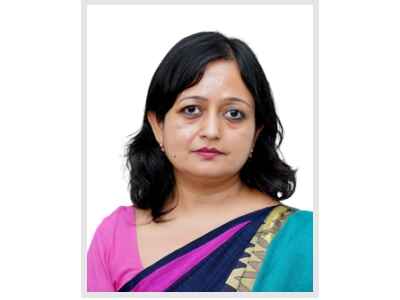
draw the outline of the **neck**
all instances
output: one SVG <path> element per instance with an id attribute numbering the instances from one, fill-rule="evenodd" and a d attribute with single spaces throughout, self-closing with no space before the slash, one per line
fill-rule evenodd
<path id="1" fill-rule="evenodd" d="M 168 203 L 167 208 L 176 207 L 172 212 L 174 215 L 183 213 L 187 215 L 190 215 L 195 212 L 199 213 L 204 212 L 215 211 L 224 207 L 232 207 L 234 203 L 238 203 L 244 197 L 239 197 L 250 190 L 241 182 L 241 181 L 238 175 L 224 178 L 199 178 L 187 175 L 183 176 L 180 174 L 175 173 L 176 183 L 175 189 Z"/>

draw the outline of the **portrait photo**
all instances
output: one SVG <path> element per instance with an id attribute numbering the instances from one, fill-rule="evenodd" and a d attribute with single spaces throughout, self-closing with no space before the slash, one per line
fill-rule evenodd
<path id="1" fill-rule="evenodd" d="M 157 293 L 161 296 L 166 292 L 207 293 L 222 293 L 226 292 L 307 295 L 316 295 L 316 235 L 318 155 L 316 145 L 317 120 L 316 73 L 316 21 L 314 1 L 274 1 L 194 3 L 126 1 L 89 1 L 83 8 L 83 69 L 82 123 L 84 140 L 83 151 L 83 261 L 83 293 Z"/>

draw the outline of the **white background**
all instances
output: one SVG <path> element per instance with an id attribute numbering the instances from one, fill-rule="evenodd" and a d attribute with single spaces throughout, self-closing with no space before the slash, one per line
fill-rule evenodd
<path id="1" fill-rule="evenodd" d="M 80 26 L 81 14 L 79 1 L 16 1 L 2 2 L 0 10 L 0 126 L 1 130 L 0 165 L 0 237 L 0 282 L 2 299 L 79 299 L 81 286 L 81 233 L 80 90 L 81 86 L 80 73 Z M 400 26 L 399 1 L 360 1 L 320 1 L 320 194 L 319 251 L 320 299 L 394 299 L 398 293 L 399 248 L 398 227 L 399 197 L 397 191 L 400 148 L 398 144 L 399 110 L 400 41 L 397 37 Z"/>
<path id="2" fill-rule="evenodd" d="M 146 95 L 151 78 L 162 59 L 174 44 L 184 37 L 199 31 L 216 30 L 228 35 L 243 39 L 252 47 L 265 71 L 273 92 L 278 113 L 281 119 L 285 133 L 281 149 L 287 162 L 298 170 L 297 175 L 298 181 L 295 194 L 283 203 L 303 209 L 313 210 L 313 5 L 227 5 L 88 5 L 87 56 L 87 118 L 88 152 L 87 201 L 88 245 L 91 240 L 95 229 L 103 218 L 121 205 L 130 205 L 129 194 L 127 187 L 128 173 L 124 166 L 124 146 L 128 140 L 127 136 L 140 129 L 142 122 Z"/>

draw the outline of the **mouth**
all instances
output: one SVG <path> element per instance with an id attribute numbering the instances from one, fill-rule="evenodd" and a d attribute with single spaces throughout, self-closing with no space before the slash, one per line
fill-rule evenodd
<path id="1" fill-rule="evenodd" d="M 195 152 L 206 153 L 225 154 L 216 148 L 210 148 L 204 147 L 202 148 L 201 148 L 195 151 Z"/>
<path id="2" fill-rule="evenodd" d="M 194 152 L 198 155 L 204 159 L 209 160 L 211 160 L 220 155 L 224 155 L 224 153 L 215 148 L 208 148 L 204 147 L 195 151 Z"/>

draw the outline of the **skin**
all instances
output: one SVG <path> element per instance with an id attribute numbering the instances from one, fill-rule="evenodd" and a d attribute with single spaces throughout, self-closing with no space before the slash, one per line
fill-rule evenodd
<path id="1" fill-rule="evenodd" d="M 147 116 L 157 141 L 164 146 L 166 155 L 174 167 L 176 182 L 176 189 L 166 205 L 166 209 L 177 206 L 174 210 L 166 215 L 170 222 L 158 224 L 152 223 L 147 226 L 138 226 L 137 233 L 142 262 L 149 265 L 166 254 L 186 244 L 192 240 L 236 217 L 278 203 L 277 201 L 256 190 L 248 188 L 240 181 L 239 172 L 247 160 L 262 128 L 255 129 L 254 99 L 242 80 L 236 62 L 232 61 L 219 60 L 208 65 L 202 78 L 199 83 L 179 94 L 173 106 L 168 112 L 162 122 L 158 122 L 154 113 L 150 112 Z M 224 153 L 210 160 L 205 159 L 194 152 L 202 147 L 215 148 Z M 149 211 L 136 210 L 138 221 L 150 221 Z"/>

